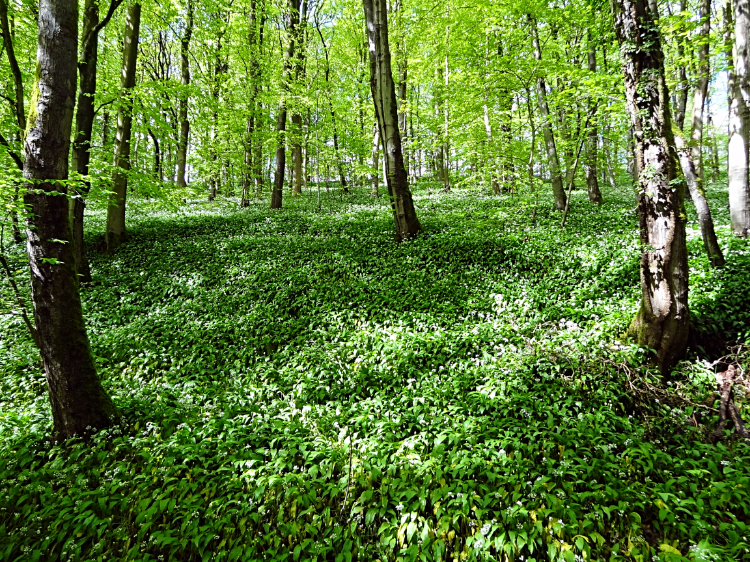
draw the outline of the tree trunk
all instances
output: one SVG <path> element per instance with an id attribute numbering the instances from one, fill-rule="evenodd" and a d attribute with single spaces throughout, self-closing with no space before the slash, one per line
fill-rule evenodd
<path id="1" fill-rule="evenodd" d="M 685 226 L 684 191 L 682 182 L 673 182 L 677 176 L 677 158 L 673 150 L 674 144 L 660 35 L 656 14 L 651 12 L 645 0 L 612 0 L 615 31 L 622 50 L 627 106 L 635 139 L 638 176 L 638 209 L 642 249 L 640 268 L 642 295 L 641 308 L 628 329 L 628 334 L 640 345 L 656 350 L 655 364 L 665 376 L 683 355 L 687 344 L 689 319 L 688 300 L 688 271 Z"/>
<path id="2" fill-rule="evenodd" d="M 372 156 L 372 165 L 373 171 L 371 175 L 371 196 L 375 197 L 379 197 L 379 177 L 378 172 L 380 164 L 380 137 L 378 124 L 376 121 L 374 128 L 371 158 Z"/>
<path id="3" fill-rule="evenodd" d="M 302 195 L 303 175 L 303 152 L 302 147 L 303 141 L 302 116 L 300 107 L 295 107 L 291 116 L 292 126 L 292 133 L 290 137 L 292 156 L 292 196 L 298 196 Z M 294 75 L 294 80 L 297 85 L 305 78 L 305 58 L 306 38 L 307 10 L 308 4 L 307 0 L 302 0 L 299 23 L 296 29 L 296 51 Z"/>
<path id="4" fill-rule="evenodd" d="M 729 120 L 728 169 L 728 183 L 730 214 L 733 232 L 740 237 L 750 236 L 750 187 L 748 183 L 748 159 L 750 124 L 750 16 L 747 0 L 733 0 L 734 16 L 734 46 L 733 51 L 734 71 L 730 73 L 730 81 L 731 100 Z"/>
<path id="5" fill-rule="evenodd" d="M 187 18 L 185 30 L 180 42 L 181 79 L 182 89 L 179 100 L 179 113 L 180 131 L 177 149 L 177 188 L 183 188 L 187 185 L 186 180 L 186 167 L 188 146 L 190 125 L 188 117 L 189 89 L 191 79 L 189 65 L 189 46 L 193 30 L 194 16 L 194 5 L 192 0 L 188 0 L 187 5 Z"/>
<path id="6" fill-rule="evenodd" d="M 484 122 L 485 130 L 487 137 L 487 150 L 488 154 L 487 159 L 487 165 L 489 169 L 490 180 L 492 189 L 494 195 L 499 195 L 501 191 L 497 176 L 495 156 L 494 155 L 494 148 L 492 130 L 487 103 L 487 95 L 485 91 L 485 103 L 483 104 Z"/>
<path id="7" fill-rule="evenodd" d="M 137 1 L 130 6 L 126 20 L 125 43 L 123 54 L 121 89 L 122 102 L 118 111 L 117 126 L 117 136 L 115 146 L 113 182 L 113 194 L 108 205 L 106 232 L 106 243 L 108 252 L 113 252 L 121 243 L 125 236 L 125 219 L 128 172 L 130 168 L 130 145 L 132 125 L 133 93 L 136 77 L 136 67 L 140 26 L 141 6 Z"/>
<path id="8" fill-rule="evenodd" d="M 712 267 L 721 268 L 726 263 L 716 237 L 713 220 L 703 186 L 703 181 L 695 168 L 691 153 L 686 142 L 678 130 L 674 130 L 675 145 L 684 177 L 697 213 L 706 252 Z"/>
<path id="9" fill-rule="evenodd" d="M 689 87 L 685 62 L 685 50 L 684 45 L 685 39 L 678 37 L 677 44 L 678 58 L 680 61 L 678 67 L 678 77 L 676 89 L 674 97 L 675 104 L 674 116 L 675 114 L 675 123 L 680 130 L 683 130 L 687 106 Z M 687 0 L 680 0 L 680 13 L 684 12 L 688 10 Z"/>
<path id="10" fill-rule="evenodd" d="M 7 53 L 9 63 L 13 77 L 15 98 L 12 102 L 15 112 L 15 120 L 19 131 L 22 132 L 26 130 L 26 116 L 24 110 L 24 96 L 23 77 L 16 57 L 8 19 L 8 7 L 7 0 L 0 0 L 0 29 L 2 32 L 4 46 Z"/>
<path id="11" fill-rule="evenodd" d="M 95 113 L 94 105 L 97 81 L 98 46 L 98 33 L 109 21 L 122 0 L 113 0 L 104 19 L 100 23 L 99 12 L 99 3 L 95 0 L 86 0 L 84 5 L 82 39 L 78 69 L 80 79 L 77 100 L 75 135 L 72 154 L 73 166 L 80 175 L 85 177 L 89 175 L 90 151 Z M 84 180 L 78 187 L 76 195 L 70 199 L 69 208 L 76 268 L 81 282 L 91 282 L 91 274 L 84 243 L 84 222 L 85 200 L 90 189 L 90 181 Z"/>
<path id="12" fill-rule="evenodd" d="M 296 29 L 299 22 L 299 12 L 297 0 L 288 0 L 289 22 L 287 33 L 289 42 L 285 53 L 281 95 L 277 114 L 276 137 L 277 146 L 276 151 L 276 163 L 273 189 L 271 197 L 270 209 L 278 209 L 282 208 L 283 187 L 286 163 L 285 135 L 287 118 L 287 97 L 289 93 L 289 83 L 292 72 L 292 61 L 295 53 Z"/>
<path id="13" fill-rule="evenodd" d="M 539 74 L 537 78 L 537 91 L 538 105 L 541 117 L 541 126 L 547 152 L 554 198 L 555 210 L 565 210 L 566 199 L 558 154 L 552 129 L 548 105 L 546 99 L 546 85 L 543 77 Z M 536 20 L 529 15 L 529 20 L 533 32 L 532 37 L 536 61 L 541 61 L 542 57 L 542 53 L 538 35 Z"/>
<path id="14" fill-rule="evenodd" d="M 702 156 L 703 134 L 703 119 L 705 103 L 707 97 L 710 76 L 709 71 L 709 41 L 711 0 L 701 0 L 700 12 L 701 24 L 699 35 L 699 41 L 697 49 L 698 57 L 696 86 L 693 93 L 692 129 L 690 147 L 691 157 L 698 177 L 704 181 L 704 169 Z"/>
<path id="15" fill-rule="evenodd" d="M 8 59 L 14 81 L 15 99 L 9 100 L 14 109 L 16 129 L 15 139 L 20 139 L 26 128 L 26 118 L 24 110 L 24 98 L 23 77 L 15 53 L 13 39 L 9 24 L 7 0 L 0 0 L 0 31 L 2 31 L 3 43 Z M 15 147 L 11 146 L 11 142 L 0 135 L 1 144 L 5 146 L 9 154 L 19 169 L 23 169 L 22 151 Z M 14 243 L 20 244 L 22 239 L 17 210 L 12 210 L 11 216 Z M 18 203 L 20 187 L 19 183 L 15 180 L 13 201 L 14 205 Z"/>
<path id="16" fill-rule="evenodd" d="M 27 245 L 31 274 L 31 293 L 38 339 L 52 407 L 54 434 L 59 440 L 109 426 L 115 415 L 114 405 L 104 390 L 98 377 L 91 353 L 83 316 L 75 265 L 73 248 L 68 220 L 67 198 L 68 158 L 76 88 L 77 34 L 78 4 L 76 0 L 41 0 L 39 6 L 37 64 L 37 81 L 32 99 L 25 145 L 24 177 L 30 187 L 23 199 L 30 210 L 27 232 Z"/>
<path id="17" fill-rule="evenodd" d="M 586 174 L 588 195 L 590 202 L 599 204 L 603 201 L 598 182 L 597 169 L 598 135 L 598 128 L 591 112 L 596 110 L 594 102 L 590 100 L 589 107 L 590 118 L 593 124 L 589 129 L 587 133 L 588 139 L 586 145 Z M 589 34 L 588 69 L 591 73 L 596 73 L 597 66 L 595 45 L 591 42 L 591 37 Z"/>
<path id="18" fill-rule="evenodd" d="M 416 236 L 422 229 L 416 214 L 404 166 L 400 135 L 398 126 L 397 103 L 391 67 L 391 58 L 388 40 L 388 32 L 386 0 L 363 0 L 369 45 L 371 88 L 386 164 L 386 180 L 396 228 L 397 239 L 402 240 Z"/>

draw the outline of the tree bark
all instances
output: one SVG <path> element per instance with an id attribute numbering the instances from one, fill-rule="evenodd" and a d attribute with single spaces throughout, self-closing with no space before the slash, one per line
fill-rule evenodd
<path id="1" fill-rule="evenodd" d="M 541 117 L 541 126 L 547 152 L 554 198 L 555 210 L 565 210 L 566 199 L 561 171 L 560 164 L 550 118 L 549 109 L 546 99 L 546 85 L 543 77 L 539 74 L 537 80 L 537 93 L 538 105 Z M 536 20 L 529 15 L 528 18 L 533 32 L 532 37 L 536 61 L 541 61 L 542 57 L 541 47 L 538 35 Z"/>
<path id="2" fill-rule="evenodd" d="M 115 144 L 113 183 L 113 194 L 108 205 L 106 232 L 106 241 L 107 251 L 111 253 L 123 242 L 126 233 L 125 224 L 126 201 L 128 177 L 128 172 L 130 168 L 130 144 L 132 127 L 133 93 L 136 77 L 136 67 L 140 27 L 141 5 L 136 2 L 130 6 L 126 20 L 125 43 L 123 54 L 122 78 L 121 82 L 122 98 L 117 120 L 117 134 Z"/>
<path id="3" fill-rule="evenodd" d="M 589 118 L 592 122 L 594 126 L 589 127 L 587 134 L 588 137 L 586 145 L 586 174 L 588 195 L 590 202 L 600 204 L 604 201 L 603 200 L 598 182 L 597 169 L 598 136 L 598 129 L 594 115 L 590 112 L 595 111 L 595 102 L 589 101 Z M 591 73 L 596 73 L 597 68 L 595 47 L 589 34 L 588 69 Z"/>
<path id="4" fill-rule="evenodd" d="M 683 355 L 687 344 L 689 315 L 688 304 L 688 270 L 685 228 L 684 189 L 682 182 L 673 182 L 677 176 L 677 160 L 670 116 L 668 92 L 664 76 L 663 52 L 656 14 L 652 13 L 644 0 L 612 0 L 615 31 L 622 50 L 627 105 L 636 144 L 635 154 L 638 173 L 638 209 L 642 249 L 640 268 L 642 306 L 628 329 L 628 335 L 638 343 L 656 351 L 655 364 L 665 376 Z"/>
<path id="5" fill-rule="evenodd" d="M 95 113 L 94 104 L 97 84 L 98 40 L 99 31 L 104 28 L 111 19 L 122 0 L 112 0 L 107 13 L 101 21 L 99 15 L 99 3 L 95 0 L 86 0 L 84 5 L 82 39 L 78 64 L 79 84 L 75 121 L 76 125 L 72 152 L 73 166 L 81 176 L 87 177 L 89 173 L 91 143 Z M 75 254 L 75 265 L 81 282 L 91 282 L 91 274 L 84 243 L 84 222 L 85 200 L 90 189 L 90 181 L 85 180 L 77 185 L 76 194 L 69 200 L 69 210 Z"/>
<path id="6" fill-rule="evenodd" d="M 677 43 L 677 49 L 679 62 L 677 70 L 678 74 L 674 97 L 674 107 L 675 123 L 680 130 L 683 130 L 687 106 L 689 87 L 686 65 L 684 61 L 685 57 L 685 47 L 683 38 L 678 38 Z M 688 9 L 687 0 L 680 0 L 680 13 L 684 12 Z"/>
<path id="7" fill-rule="evenodd" d="M 31 291 L 36 326 L 52 409 L 54 435 L 61 439 L 83 434 L 110 425 L 115 415 L 114 405 L 104 390 L 98 377 L 92 356 L 83 316 L 69 225 L 65 181 L 68 177 L 68 161 L 77 77 L 76 73 L 78 4 L 76 0 L 41 0 L 39 6 L 37 64 L 37 81 L 33 89 L 25 146 L 24 178 L 29 188 L 23 199 L 30 210 L 27 231 L 27 245 L 31 274 Z"/>
<path id="8" fill-rule="evenodd" d="M 276 136 L 277 140 L 275 173 L 270 209 L 282 209 L 283 186 L 286 163 L 285 136 L 287 117 L 287 99 L 289 92 L 289 83 L 291 79 L 293 57 L 295 52 L 296 30 L 299 20 L 299 12 L 297 0 L 288 0 L 289 24 L 287 31 L 289 41 L 285 55 L 281 90 L 282 90 L 277 113 Z"/>
<path id="9" fill-rule="evenodd" d="M 182 188 L 186 187 L 186 169 L 190 124 L 188 117 L 189 89 L 191 77 L 189 63 L 189 46 L 192 36 L 194 21 L 194 5 L 192 0 L 188 0 L 187 5 L 187 14 L 186 27 L 183 36 L 180 40 L 181 82 L 183 90 L 180 92 L 179 109 L 180 132 L 178 140 L 177 153 L 177 187 Z"/>
<path id="10" fill-rule="evenodd" d="M 336 116 L 329 87 L 330 83 L 330 65 L 328 48 L 321 31 L 319 23 L 315 25 L 318 32 L 324 50 L 325 58 L 325 65 L 324 74 L 326 86 L 326 96 L 332 121 L 334 149 L 337 165 L 337 169 L 339 176 L 339 181 L 343 192 L 348 193 L 349 191 L 342 159 L 339 152 L 339 137 Z"/>
<path id="11" fill-rule="evenodd" d="M 378 172 L 380 164 L 380 140 L 379 127 L 377 122 L 375 122 L 371 155 L 373 172 L 371 174 L 371 196 L 375 197 L 379 197 L 379 177 Z"/>
<path id="12" fill-rule="evenodd" d="M 15 54 L 14 45 L 11 35 L 8 17 L 8 7 L 7 0 L 0 0 L 0 29 L 2 33 L 4 45 L 13 77 L 15 99 L 11 101 L 13 102 L 16 124 L 20 133 L 26 130 L 26 116 L 24 110 L 24 98 L 23 77 Z"/>
<path id="13" fill-rule="evenodd" d="M 740 237 L 750 236 L 750 187 L 748 183 L 748 158 L 750 126 L 750 7 L 747 0 L 732 0 L 734 15 L 734 37 L 733 56 L 734 68 L 730 75 L 730 85 L 731 99 L 729 119 L 728 170 L 728 183 L 730 214 L 733 232 Z"/>
<path id="14" fill-rule="evenodd" d="M 702 156 L 703 134 L 703 121 L 705 102 L 707 97 L 710 76 L 709 57 L 709 44 L 710 22 L 711 0 L 701 0 L 700 12 L 701 24 L 698 36 L 700 40 L 697 49 L 698 58 L 696 86 L 693 93 L 692 129 L 690 147 L 691 158 L 698 176 L 703 182 L 704 176 L 704 169 Z"/>
<path id="15" fill-rule="evenodd" d="M 369 47 L 370 69 L 370 85 L 385 158 L 386 178 L 396 229 L 397 240 L 403 240 L 416 236 L 422 229 L 416 214 L 405 170 L 398 124 L 397 103 L 391 65 L 391 58 L 388 37 L 388 30 L 386 0 L 363 0 Z"/>
<path id="16" fill-rule="evenodd" d="M 706 252 L 712 266 L 716 268 L 724 267 L 725 262 L 724 257 L 716 237 L 713 220 L 703 186 L 703 181 L 695 168 L 691 153 L 686 142 L 679 132 L 679 130 L 675 130 L 674 135 L 677 152 L 684 177 L 697 213 Z"/>

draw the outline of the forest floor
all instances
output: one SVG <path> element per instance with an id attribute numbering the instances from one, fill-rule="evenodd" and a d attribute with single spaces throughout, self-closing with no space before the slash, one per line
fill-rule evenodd
<path id="1" fill-rule="evenodd" d="M 285 198 L 283 211 L 269 212 L 266 200 L 238 210 L 237 201 L 191 202 L 178 208 L 136 199 L 128 202 L 130 239 L 113 258 L 96 252 L 97 235 L 103 231 L 104 211 L 94 207 L 87 219 L 93 282 L 81 289 L 90 337 L 104 383 L 122 412 L 121 423 L 86 442 L 50 443 L 50 412 L 38 356 L 17 317 L 0 316 L 0 560 L 223 560 L 638 560 L 750 560 L 750 448 L 728 430 L 719 444 L 710 442 L 716 424 L 714 371 L 705 362 L 727 353 L 726 342 L 750 343 L 750 243 L 730 236 L 726 196 L 718 186 L 709 193 L 728 267 L 721 271 L 710 270 L 695 221 L 689 224 L 691 353 L 666 382 L 643 366 L 643 352 L 620 338 L 639 302 L 637 221 L 632 193 L 604 190 L 605 204 L 596 208 L 576 191 L 565 231 L 545 195 L 532 225 L 533 199 L 515 195 L 491 197 L 459 190 L 447 195 L 418 185 L 414 197 L 425 234 L 397 246 L 387 203 L 361 194 L 323 198 L 320 212 L 315 197 Z M 22 249 L 12 256 L 21 281 L 26 280 Z M 747 348 L 739 347 L 732 358 L 747 366 Z"/>

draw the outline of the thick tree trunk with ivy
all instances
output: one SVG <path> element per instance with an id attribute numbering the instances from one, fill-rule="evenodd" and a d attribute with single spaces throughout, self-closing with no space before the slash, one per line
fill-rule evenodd
<path id="1" fill-rule="evenodd" d="M 67 188 L 65 182 L 68 178 L 68 161 L 76 86 L 78 4 L 76 0 L 41 0 L 39 6 L 37 64 L 37 79 L 32 96 L 25 146 L 24 178 L 30 187 L 23 199 L 30 210 L 27 232 L 27 245 L 31 274 L 31 290 L 37 334 L 52 407 L 53 424 L 55 437 L 63 439 L 108 426 L 114 418 L 115 407 L 99 381 L 91 353 L 83 316 L 68 218 Z"/>
<path id="2" fill-rule="evenodd" d="M 130 168 L 130 145 L 132 126 L 133 94 L 136 78 L 136 66 L 140 26 L 141 6 L 137 1 L 131 5 L 128 11 L 124 41 L 123 59 L 121 85 L 121 101 L 117 119 L 117 133 L 115 145 L 114 168 L 112 194 L 108 207 L 106 231 L 106 244 L 108 252 L 113 252 L 122 242 L 125 236 L 126 199 L 128 179 L 128 172 Z"/>
<path id="3" fill-rule="evenodd" d="M 182 91 L 180 92 L 179 107 L 179 114 L 180 130 L 177 149 L 177 187 L 184 187 L 187 185 L 186 180 L 186 169 L 190 124 L 188 117 L 188 110 L 189 96 L 188 89 L 190 85 L 189 47 L 193 31 L 194 17 L 194 5 L 192 0 L 188 0 L 187 5 L 187 17 L 185 30 L 183 36 L 180 40 L 180 55 Z"/>
<path id="4" fill-rule="evenodd" d="M 284 67 L 282 79 L 281 94 L 277 112 L 276 139 L 277 144 L 274 181 L 270 209 L 278 209 L 282 208 L 283 187 L 286 163 L 285 135 L 287 119 L 287 97 L 289 93 L 289 82 L 291 78 L 293 65 L 292 64 L 295 52 L 296 28 L 299 22 L 299 12 L 297 0 L 288 0 L 289 24 L 287 28 L 288 44 L 284 59 Z"/>
<path id="5" fill-rule="evenodd" d="M 555 209 L 564 211 L 566 204 L 566 198 L 560 164 L 550 118 L 550 113 L 546 98 L 546 85 L 543 77 L 539 73 L 536 81 L 537 91 L 537 100 L 541 118 L 541 126 L 548 158 L 548 165 L 550 170 Z M 541 46 L 538 35 L 536 20 L 529 15 L 529 20 L 532 30 L 532 36 L 535 58 L 539 63 L 542 59 Z"/>
<path id="6" fill-rule="evenodd" d="M 397 112 L 398 107 L 392 73 L 390 49 L 388 39 L 388 30 L 386 0 L 363 0 L 368 38 L 370 65 L 370 83 L 385 159 L 385 175 L 395 223 L 397 239 L 402 240 L 416 236 L 422 229 L 416 214 L 405 168 L 402 151 Z"/>
<path id="7" fill-rule="evenodd" d="M 689 314 L 688 305 L 688 270 L 685 228 L 684 185 L 677 177 L 678 166 L 671 123 L 668 92 L 664 76 L 664 62 L 659 29 L 655 17 L 645 0 L 613 0 L 612 7 L 616 34 L 623 54 L 623 67 L 627 106 L 635 139 L 638 176 L 638 210 L 642 249 L 640 268 L 642 306 L 628 329 L 628 335 L 638 343 L 656 351 L 655 363 L 664 375 L 683 357 L 687 345 Z"/>
<path id="8" fill-rule="evenodd" d="M 730 214 L 733 232 L 738 236 L 745 237 L 750 236 L 750 187 L 748 173 L 750 136 L 750 7 L 747 0 L 732 0 L 734 14 L 734 38 L 733 55 L 734 69 L 730 71 L 730 97 L 728 160 L 728 183 Z"/>

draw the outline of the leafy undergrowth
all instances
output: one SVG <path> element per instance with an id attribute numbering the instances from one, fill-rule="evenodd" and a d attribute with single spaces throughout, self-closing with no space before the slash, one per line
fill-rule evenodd
<path id="1" fill-rule="evenodd" d="M 530 203 L 517 196 L 495 198 L 417 191 L 416 200 L 425 234 L 396 246 L 389 209 L 365 196 L 325 200 L 320 213 L 313 198 L 288 199 L 282 212 L 267 211 L 265 202 L 238 211 L 236 201 L 192 202 L 176 210 L 137 200 L 130 206 L 130 241 L 111 259 L 89 248 L 95 282 L 82 290 L 92 345 L 106 386 L 123 413 L 119 424 L 88 441 L 49 443 L 50 415 L 39 361 L 17 318 L 2 317 L 0 344 L 0 560 L 620 560 L 750 560 L 750 448 L 729 432 L 719 445 L 708 444 L 716 419 L 710 408 L 714 376 L 696 356 L 711 353 L 700 342 L 745 341 L 748 336 L 750 245 L 731 237 L 726 225 L 717 229 L 729 263 L 723 273 L 710 270 L 695 223 L 689 229 L 694 352 L 666 385 L 642 366 L 642 351 L 618 340 L 639 303 L 637 231 L 631 196 L 610 192 L 603 207 L 592 207 L 577 195 L 565 232 L 559 229 L 560 214 L 541 208 L 532 227 Z M 712 196 L 718 224 L 728 224 L 719 189 Z M 102 231 L 102 209 L 88 217 L 91 234 Z M 659 389 L 659 401 L 643 389 Z"/>

